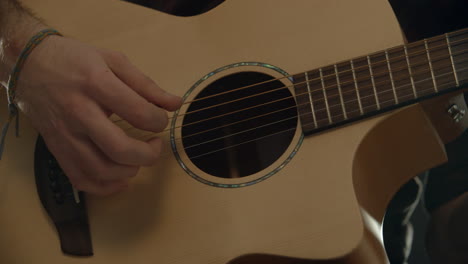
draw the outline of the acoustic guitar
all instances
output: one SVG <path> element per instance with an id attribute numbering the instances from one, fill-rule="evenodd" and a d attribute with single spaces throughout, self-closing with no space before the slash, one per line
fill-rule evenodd
<path id="1" fill-rule="evenodd" d="M 443 142 L 452 136 L 447 131 L 463 122 L 463 104 L 452 99 L 468 81 L 468 30 L 463 30 L 405 45 L 396 18 L 386 0 L 342 0 L 314 1 L 244 0 L 228 1 L 204 14 L 192 17 L 176 17 L 117 0 L 23 0 L 25 4 L 48 23 L 66 35 L 94 45 L 123 52 L 142 70 L 162 87 L 184 97 L 184 105 L 172 115 L 167 129 L 158 135 L 164 140 L 164 152 L 155 166 L 143 168 L 124 192 L 108 197 L 85 196 L 94 253 L 92 257 L 74 257 L 62 253 L 56 229 L 42 205 L 36 190 L 35 174 L 37 133 L 22 115 L 19 138 L 10 131 L 0 165 L 0 263 L 116 264 L 121 263 L 205 264 L 235 263 L 387 263 L 379 229 L 388 203 L 400 186 L 419 173 L 446 161 Z M 148 132 L 136 130 L 114 115 L 113 120 L 131 135 L 138 138 L 149 137 Z M 440 113 L 441 123 L 436 123 L 433 113 Z M 6 112 L 2 112 L 0 119 L 5 120 Z"/>

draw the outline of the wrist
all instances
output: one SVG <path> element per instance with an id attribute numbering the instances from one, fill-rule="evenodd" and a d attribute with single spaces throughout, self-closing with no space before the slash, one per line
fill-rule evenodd
<path id="1" fill-rule="evenodd" d="M 40 31 L 47 28 L 45 25 L 37 23 L 37 24 L 30 23 L 29 25 L 24 25 L 22 30 L 12 33 L 7 42 L 5 46 L 5 55 L 12 61 L 13 65 L 17 60 L 20 54 L 25 47 L 28 42 L 31 38 L 33 36 Z"/>
<path id="2" fill-rule="evenodd" d="M 32 36 L 42 30 L 48 28 L 37 19 L 26 13 L 17 13 L 13 12 L 2 27 L 3 28 L 0 32 L 0 84 L 6 86 L 10 75 L 17 60 L 22 51 Z"/>

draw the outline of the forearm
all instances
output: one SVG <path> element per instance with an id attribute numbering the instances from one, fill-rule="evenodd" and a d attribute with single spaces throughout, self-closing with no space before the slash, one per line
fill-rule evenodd
<path id="1" fill-rule="evenodd" d="M 40 20 L 36 18 L 16 0 L 0 0 L 0 84 L 6 86 L 9 76 L 20 53 L 29 39 L 36 33 L 46 27 Z"/>

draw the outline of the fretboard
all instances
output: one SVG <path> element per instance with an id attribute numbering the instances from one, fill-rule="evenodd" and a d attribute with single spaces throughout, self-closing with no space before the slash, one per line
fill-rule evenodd
<path id="1" fill-rule="evenodd" d="M 468 28 L 458 31 L 400 46 L 306 72 L 293 75 L 299 116 L 300 115 L 304 133 L 310 133 L 386 111 L 441 94 L 462 87 L 468 83 Z"/>

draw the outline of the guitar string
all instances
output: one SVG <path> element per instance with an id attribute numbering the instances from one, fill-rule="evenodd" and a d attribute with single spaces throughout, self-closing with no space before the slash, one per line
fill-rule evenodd
<path id="1" fill-rule="evenodd" d="M 241 131 L 231 134 L 206 141 L 192 145 L 184 147 L 185 150 L 200 145 L 215 141 L 220 139 L 239 134 L 256 129 L 257 128 L 263 127 L 277 123 L 283 122 L 290 119 L 304 116 L 310 113 L 306 113 L 304 114 L 298 114 L 300 115 L 295 114 L 294 116 L 282 119 L 283 120 L 276 121 L 269 123 L 253 128 Z M 411 88 L 406 91 L 410 93 L 406 95 L 400 97 L 403 98 L 410 96 L 413 96 Z M 415 83 L 418 83 L 431 80 L 432 77 L 428 77 L 428 78 L 416 81 Z M 440 74 L 435 77 L 441 77 L 445 75 L 449 75 L 453 73 L 451 72 Z M 380 104 L 391 103 L 393 104 L 394 100 L 388 100 L 380 103 Z M 336 115 L 332 115 L 333 119 L 344 115 L 343 113 Z M 317 120 L 317 124 L 324 121 L 329 121 L 325 118 L 323 119 Z M 347 111 L 348 115 L 354 112 L 358 112 L 360 110 L 354 110 L 352 111 Z M 428 88 L 420 91 L 420 92 L 427 91 L 431 90 L 432 92 L 433 88 Z M 453 87 L 453 82 L 454 81 L 442 84 L 442 86 L 452 84 Z M 372 106 L 376 106 L 377 104 L 366 105 L 365 109 Z M 340 104 L 336 104 L 329 107 L 329 108 L 333 107 L 340 106 Z M 412 84 L 406 84 L 404 85 L 398 87 L 400 88 L 405 86 L 409 86 Z M 182 138 L 176 138 L 175 140 L 181 141 L 185 136 Z M 302 125 L 305 126 L 309 125 L 314 123 L 310 121 L 310 123 Z M 466 70 L 467 68 L 462 68 L 460 71 Z M 318 109 L 318 111 L 323 111 L 326 109 Z M 369 95 L 367 97 L 371 97 L 374 95 Z M 321 127 L 316 126 L 316 129 Z M 341 121 L 347 121 L 345 120 L 338 120 Z M 292 106 L 296 108 L 296 105 Z M 331 124 L 327 124 L 327 126 Z M 149 135 L 145 135 L 145 137 Z"/>
<path id="2" fill-rule="evenodd" d="M 298 114 L 296 114 L 291 117 L 286 118 L 263 125 L 245 130 L 234 133 L 199 143 L 198 143 L 184 147 L 184 150 L 190 149 L 190 148 L 201 145 L 218 140 L 239 134 L 246 132 L 251 131 L 258 128 L 264 127 L 289 120 L 294 118 L 301 117 L 308 114 L 309 113 L 305 113 L 303 114 L 296 115 Z M 322 118 L 324 119 L 317 120 L 317 124 L 324 121 L 328 122 L 328 118 Z M 338 117 L 343 116 L 344 118 L 344 114 L 333 115 L 332 118 L 335 119 Z M 402 98 L 409 96 L 412 96 L 412 92 L 410 88 L 409 93 L 409 94 L 402 96 Z M 393 103 L 393 100 L 388 100 L 381 103 L 382 104 L 389 103 Z M 354 110 L 352 111 L 347 111 L 348 115 L 354 112 L 359 112 L 359 110 Z M 331 106 L 328 108 L 336 107 L 340 106 L 340 104 L 336 104 Z M 450 72 L 439 75 L 438 77 L 449 74 L 451 74 Z M 372 106 L 376 106 L 378 104 L 372 104 L 374 105 L 369 105 L 365 107 L 367 108 Z M 312 121 L 311 123 L 305 124 L 303 125 L 306 126 L 311 124 L 315 124 Z M 429 80 L 432 78 L 427 78 L 427 79 L 419 81 L 420 82 Z M 325 108 L 321 108 L 323 109 L 318 109 L 320 110 L 325 111 Z M 182 138 L 177 138 L 176 140 L 182 140 Z M 372 97 L 372 95 L 368 95 L 370 96 L 365 96 L 368 97 Z M 346 119 L 342 120 L 339 121 L 346 121 Z M 406 86 L 407 86 L 411 84 L 407 84 Z M 185 135 L 183 138 L 186 138 Z M 318 128 L 320 127 L 316 127 L 316 129 Z M 428 88 L 431 89 L 432 91 L 432 88 Z M 376 110 L 375 108 L 374 111 Z"/>
<path id="3" fill-rule="evenodd" d="M 206 120 L 201 120 L 183 125 L 184 126 L 193 125 L 191 124 L 203 122 L 207 120 L 205 119 Z M 389 90 L 380 91 L 379 95 L 388 92 L 395 91 L 391 89 L 387 89 Z M 326 96 L 329 101 L 331 98 L 339 96 L 339 94 L 335 94 L 332 96 Z M 414 72 L 411 77 L 417 76 L 417 75 L 423 73 L 421 72 Z M 283 99 L 272 101 L 266 104 L 272 103 L 283 100 L 288 98 L 283 98 Z M 131 126 L 126 129 L 128 130 L 137 129 Z M 302 93 L 304 94 L 299 94 L 295 96 L 298 97 L 302 95 L 309 94 L 307 93 Z M 349 92 L 354 93 L 354 91 L 347 91 L 342 94 L 351 93 Z M 386 81 L 381 81 L 383 82 L 375 83 L 377 84 L 386 83 Z M 316 100 L 313 102 L 317 103 L 322 100 Z M 211 118 L 209 119 L 211 119 L 219 117 L 220 116 L 216 116 Z M 403 80 L 401 79 L 395 79 L 393 81 Z M 224 115 L 233 114 L 231 113 L 233 112 L 229 113 L 224 114 Z M 360 97 L 360 100 L 364 99 L 364 97 Z M 349 101 L 345 101 L 344 104 L 348 103 Z M 248 109 L 243 109 L 239 111 L 247 110 Z M 360 88 L 363 90 L 362 88 L 366 88 L 364 86 Z M 179 126 L 175 128 L 179 128 L 183 126 Z M 350 83 L 348 82 L 344 82 L 343 85 L 346 83 Z M 356 99 L 352 100 L 351 101 L 355 101 Z M 260 106 L 261 105 L 257 105 L 256 107 Z M 324 87 L 326 88 L 324 89 L 328 88 L 330 87 Z M 394 87 L 396 88 L 394 89 L 398 88 L 400 87 Z M 321 110 L 320 108 L 317 112 Z M 202 132 L 197 133 L 198 134 Z M 434 59 L 433 62 L 435 61 Z M 438 70 L 440 69 L 435 69 Z M 365 86 L 368 87 L 370 86 Z M 273 111 L 276 112 L 278 111 Z M 243 120 L 239 121 L 240 122 Z"/>
<path id="4" fill-rule="evenodd" d="M 231 90 L 208 96 L 185 102 L 182 104 L 188 104 L 193 102 L 202 100 L 228 93 L 237 91 L 243 89 L 248 88 L 262 84 L 279 80 L 307 73 L 307 71 L 305 72 L 285 76 L 273 79 L 241 87 Z M 409 53 L 408 56 L 415 55 L 425 55 L 428 51 L 433 51 L 439 48 L 443 49 L 448 47 L 447 43 L 442 45 L 436 46 L 425 50 L 412 53 Z M 407 44 L 387 49 L 387 52 L 399 48 L 411 48 L 420 42 L 424 44 L 425 39 Z M 444 35 L 440 35 L 426 40 L 429 40 L 428 44 L 438 41 L 445 40 L 446 36 Z M 450 33 L 452 38 L 458 36 L 462 35 L 468 32 L 461 32 L 468 29 L 464 29 Z M 350 60 L 346 60 L 336 63 L 336 64 L 346 63 L 352 60 L 358 59 L 362 59 L 364 57 L 360 56 Z M 375 66 L 381 63 L 387 63 L 387 60 L 382 60 L 370 64 L 371 66 Z M 456 41 L 453 41 L 450 43 L 451 47 L 455 44 L 467 40 L 467 38 Z M 385 51 L 386 50 L 382 50 L 369 54 L 369 56 L 375 55 Z M 403 56 L 397 56 L 392 59 L 398 59 L 402 58 L 404 61 L 406 58 L 406 54 Z M 324 78 L 330 77 L 334 78 L 336 74 L 331 74 L 323 77 Z M 369 66 L 366 65 L 355 68 L 355 70 L 361 68 L 366 68 Z M 338 74 L 351 71 L 352 70 L 346 70 L 344 71 L 338 72 Z M 318 80 L 321 78 L 317 78 L 314 80 Z M 115 122 L 122 121 L 121 119 Z M 390 59 L 388 62 L 392 62 Z"/>
<path id="5" fill-rule="evenodd" d="M 221 128 L 233 125 L 250 120 L 262 117 L 279 112 L 287 110 L 292 108 L 296 108 L 302 106 L 310 105 L 309 101 L 304 103 L 287 107 L 263 114 L 251 117 L 245 119 L 209 129 L 204 130 L 184 136 L 185 139 L 196 135 L 208 132 L 214 130 L 221 129 Z M 373 93 L 372 95 L 362 96 L 359 97 L 360 100 L 365 100 L 369 98 L 374 98 Z M 315 109 L 314 113 L 318 113 L 323 111 L 327 111 L 326 107 L 318 109 Z M 335 107 L 341 107 L 342 105 L 341 103 L 339 104 L 329 105 L 328 109 L 331 109 Z M 379 92 L 378 95 L 393 91 L 393 88 L 385 90 Z M 358 101 L 358 98 L 346 101 L 345 104 L 348 103 Z M 150 134 L 142 135 L 144 137 L 151 136 L 154 134 L 151 132 L 148 133 Z M 406 84 L 395 88 L 398 89 L 412 84 Z M 339 93 L 334 96 L 328 98 L 339 97 Z M 184 127 L 183 126 L 177 126 L 173 129 Z M 323 101 L 317 99 L 315 102 Z M 131 127 L 129 129 L 135 129 L 137 128 Z M 411 87 L 408 91 L 412 92 Z M 189 124 L 198 123 L 198 122 L 193 122 Z M 170 128 L 165 130 L 166 131 L 170 131 Z M 384 82 L 379 82 L 375 85 L 382 83 Z M 367 108 L 371 106 L 366 106 L 363 108 Z M 416 81 L 415 83 L 422 82 L 420 81 Z M 350 91 L 354 93 L 356 91 Z M 311 114 L 310 112 L 306 114 Z M 203 122 L 204 120 L 199 121 Z M 445 68 L 448 66 L 444 67 Z M 366 86 L 369 87 L 371 86 Z"/>
<path id="6" fill-rule="evenodd" d="M 215 116 L 189 123 L 176 127 L 177 128 L 183 127 L 199 123 L 221 117 L 239 112 L 266 105 L 289 99 L 296 97 L 297 98 L 300 96 L 307 96 L 314 92 L 320 92 L 324 90 L 326 91 L 332 88 L 338 88 L 337 84 L 332 85 L 317 89 L 306 92 L 301 93 L 287 97 L 275 100 L 245 108 L 223 114 Z M 387 83 L 387 81 L 380 81 L 382 82 L 377 82 L 371 85 L 360 86 L 360 91 L 378 84 Z M 411 77 L 421 74 L 427 73 L 431 71 L 431 69 L 425 71 L 412 71 Z M 340 96 L 338 93 L 331 96 L 327 96 L 327 100 Z M 343 92 L 342 94 L 355 93 L 355 89 Z M 339 84 L 341 85 L 354 84 L 354 81 L 345 82 Z M 318 99 L 313 102 L 318 103 L 326 98 L 322 99 Z M 392 79 L 395 81 L 406 79 L 407 78 L 400 78 L 398 79 Z M 282 89 L 292 86 L 286 86 L 284 87 L 279 87 Z M 439 60 L 433 59 L 432 62 L 435 62 Z M 388 92 L 393 90 L 389 90 L 380 93 Z M 375 78 L 378 76 L 374 75 L 373 77 Z M 424 64 L 420 64 L 416 66 L 423 65 Z M 367 78 L 371 77 L 370 74 Z M 182 114 L 177 117 L 183 116 Z M 342 103 L 348 103 L 346 101 Z M 131 126 L 130 129 L 134 129 Z M 376 94 L 379 95 L 379 93 Z"/>
<path id="7" fill-rule="evenodd" d="M 350 72 L 352 70 L 345 70 L 347 71 L 342 71 L 335 74 L 326 75 L 322 78 L 315 78 L 308 80 L 310 81 L 297 82 L 291 85 L 287 85 L 276 88 L 266 91 L 224 102 L 206 107 L 200 109 L 194 110 L 178 115 L 180 117 L 191 114 L 215 108 L 224 105 L 240 101 L 281 90 L 285 88 L 292 88 L 302 84 L 309 84 L 315 81 L 322 81 L 326 82 L 331 80 L 335 81 L 337 76 L 341 73 L 346 72 Z M 359 82 L 364 80 L 368 80 L 371 75 L 367 76 L 344 82 L 342 82 L 310 91 L 311 92 L 315 92 L 329 89 L 334 88 L 338 88 L 338 85 L 343 86 L 349 84 L 354 84 L 354 82 Z M 375 79 L 402 71 L 408 70 L 408 67 L 402 66 L 403 67 L 392 68 L 392 72 L 382 72 L 371 76 Z M 440 56 L 431 58 L 431 62 L 439 61 L 439 59 L 449 59 L 444 56 Z M 416 63 L 412 66 L 413 68 L 419 66 L 428 64 L 426 62 L 422 62 L 420 63 Z M 358 74 L 368 70 L 368 65 L 364 66 L 366 69 L 359 71 L 355 71 L 355 74 Z M 457 53 L 452 53 L 453 56 L 460 55 Z M 296 96 L 300 96 L 301 94 L 296 94 Z M 426 56 L 424 53 L 420 55 Z M 392 63 L 389 59 L 388 63 Z M 327 80 L 327 76 L 331 78 Z M 383 66 L 387 68 L 387 65 Z M 173 117 L 168 118 L 172 119 Z M 376 68 L 375 66 L 372 68 Z M 302 93 L 307 94 L 309 93 Z"/>
<path id="8" fill-rule="evenodd" d="M 211 154 L 228 149 L 236 147 L 240 145 L 241 145 L 255 141 L 257 141 L 264 138 L 287 132 L 291 130 L 296 129 L 296 127 L 292 127 L 284 130 L 269 134 L 250 140 L 246 141 L 236 144 L 228 146 L 218 149 L 193 156 L 190 157 L 191 160 L 198 158 Z M 324 121 L 328 120 L 328 118 L 325 118 L 321 120 Z M 405 97 L 409 96 L 410 97 L 413 95 L 411 94 L 404 96 Z M 443 86 L 451 83 L 447 83 L 440 85 Z M 336 115 L 335 117 L 339 116 L 343 116 L 343 114 L 339 114 L 341 115 Z M 427 88 L 429 89 L 424 89 L 427 90 L 432 90 L 432 88 Z M 186 150 L 186 146 L 182 149 Z M 428 81 L 432 78 L 427 78 Z M 391 102 L 391 100 L 389 101 L 385 101 L 387 102 Z M 358 110 L 353 110 L 356 111 L 360 111 Z M 451 73 L 447 73 L 445 74 L 449 74 Z M 307 125 L 309 124 L 305 124 L 303 125 Z"/>
<path id="9" fill-rule="evenodd" d="M 184 136 L 186 138 L 199 134 L 218 129 L 246 121 L 268 115 L 277 112 L 283 111 L 288 109 L 310 104 L 307 101 L 306 103 L 295 105 L 260 115 L 255 116 L 221 126 L 209 129 L 204 130 Z M 140 134 L 141 138 L 147 137 L 151 137 L 155 135 L 160 134 L 158 133 L 149 132 L 146 134 Z M 380 91 L 377 95 L 383 95 L 381 94 L 392 92 L 393 88 L 388 88 L 390 89 Z M 413 84 L 407 83 L 409 84 L 402 85 L 394 88 L 399 90 L 402 93 L 401 88 L 412 85 Z M 318 113 L 322 111 L 327 111 L 327 107 L 323 108 L 315 109 L 314 113 Z M 360 100 L 374 97 L 374 94 L 360 97 L 359 96 Z M 334 107 L 339 107 L 343 104 L 339 103 L 334 105 L 328 106 L 329 111 Z M 420 82 L 426 81 L 428 79 L 424 79 L 414 82 L 416 85 Z M 344 102 L 347 103 L 356 101 L 359 99 L 354 99 Z M 439 77 L 443 75 L 451 74 L 454 72 L 449 72 L 435 77 Z M 410 88 L 405 91 L 412 93 L 414 91 Z M 183 126 L 177 126 L 173 128 L 175 129 L 179 128 Z M 369 104 L 363 108 L 370 108 Z M 159 133 L 171 130 L 167 129 Z M 449 66 L 445 66 L 444 68 L 451 67 Z M 442 68 L 436 69 L 441 70 Z M 137 128 L 129 127 L 135 129 Z M 422 90 L 418 92 L 422 92 Z M 316 100 L 316 102 L 320 100 Z M 384 104 L 383 102 L 380 104 Z M 330 116 L 333 117 L 335 116 Z"/>
<path id="10" fill-rule="evenodd" d="M 292 85 L 288 85 L 260 93 L 244 97 L 229 101 L 207 107 L 184 113 L 178 117 L 185 115 L 194 113 L 209 109 L 241 100 L 251 98 L 260 95 L 272 92 L 285 88 L 290 88 L 302 84 L 306 84 L 307 80 L 302 82 L 298 82 Z M 392 59 L 401 58 L 403 59 L 394 61 L 390 60 L 384 60 L 368 64 L 366 61 L 366 65 L 354 68 L 355 73 L 361 73 L 364 71 L 368 71 L 369 67 L 375 68 L 381 62 L 385 64 L 385 68 L 390 63 L 394 63 L 403 61 L 406 62 L 406 56 L 399 56 Z M 315 81 L 322 81 L 335 80 L 337 76 L 341 74 L 348 73 L 352 73 L 352 67 L 350 70 L 346 70 L 337 72 L 320 77 L 314 78 L 309 80 L 308 83 Z M 427 64 L 424 62 L 422 63 L 417 63 L 413 65 L 408 65 L 409 67 L 404 66 L 398 68 L 392 69 L 391 73 L 395 73 L 401 71 L 406 70 L 410 67 L 415 67 Z M 410 56 L 415 54 L 424 56 L 424 60 L 426 57 L 427 49 L 423 51 L 407 55 Z M 440 56 L 431 58 L 432 63 L 437 59 L 449 59 L 445 56 Z M 382 73 L 374 75 L 375 78 L 387 75 L 389 72 L 382 72 Z M 337 83 L 336 85 L 330 86 L 323 88 L 315 90 L 313 91 L 319 91 L 328 88 L 333 87 L 337 87 Z M 440 46 L 441 50 L 447 48 L 444 44 L 433 48 L 434 49 Z M 235 91 L 243 88 L 242 87 L 224 92 L 225 93 Z M 468 38 L 455 42 L 452 42 L 452 44 L 457 43 L 461 41 L 468 40 Z M 363 81 L 363 78 L 357 78 L 356 81 Z M 297 74 L 295 75 L 300 75 L 305 74 L 311 71 Z M 456 53 L 452 53 L 452 56 L 460 55 Z M 351 80 L 350 82 L 340 83 L 340 85 L 352 82 Z M 458 45 L 450 45 L 454 47 Z M 256 86 L 259 84 L 255 84 L 252 86 Z M 216 96 L 220 94 L 216 94 L 212 96 Z M 355 69 L 362 69 L 358 71 Z M 170 117 L 171 120 L 173 117 Z M 336 65 L 340 63 L 334 64 Z"/>
<path id="11" fill-rule="evenodd" d="M 271 82 L 280 80 L 294 76 L 309 73 L 309 71 L 299 73 L 285 76 L 241 87 L 231 90 L 200 98 L 190 101 L 184 102 L 183 105 L 225 94 Z M 376 67 L 377 65 L 405 61 L 407 57 L 405 53 L 405 55 L 394 57 L 389 60 L 382 60 L 354 68 L 354 71 L 359 74 L 362 70 L 366 71 L 369 67 Z M 412 53 L 408 53 L 408 57 L 416 55 L 426 55 L 427 52 L 432 51 L 432 52 L 444 49 L 448 49 L 448 44 L 443 44 L 420 51 Z M 196 112 L 226 104 L 259 95 L 261 94 L 255 94 L 255 95 L 239 98 L 233 101 L 228 101 L 223 103 L 208 107 L 185 113 L 184 115 Z M 350 69 L 348 70 L 340 71 L 336 73 L 326 75 L 321 78 L 310 79 L 309 82 L 321 80 L 327 80 L 327 78 L 336 78 L 337 75 L 353 71 Z M 464 38 L 450 43 L 451 48 L 467 40 L 468 38 Z M 274 92 L 275 90 L 305 83 L 304 81 L 293 85 L 276 88 L 276 89 L 264 92 L 265 93 Z M 347 61 L 338 62 L 335 65 L 342 63 L 346 63 L 356 59 L 366 59 L 361 56 Z M 429 44 L 443 39 L 437 40 L 434 38 L 445 37 L 443 35 L 433 38 Z M 387 52 L 395 49 L 404 47 L 405 45 L 400 46 L 387 49 Z M 115 123 L 125 121 L 119 117 L 119 118 L 112 121 Z M 379 54 L 383 51 L 379 51 L 369 55 Z M 384 72 L 383 74 L 374 76 L 377 77 L 387 74 Z M 415 67 L 420 65 L 409 65 L 409 67 Z M 405 48 L 411 48 L 408 43 Z M 398 69 L 404 70 L 405 66 Z M 391 72 L 397 72 L 400 70 L 394 70 Z M 174 117 L 172 116 L 167 119 L 171 119 Z M 361 82 L 361 79 L 356 80 Z M 452 54 L 453 56 L 457 54 Z M 410 43 L 413 44 L 416 42 Z M 324 67 L 331 66 L 329 65 Z"/>
<path id="12" fill-rule="evenodd" d="M 296 97 L 309 95 L 309 92 L 305 92 L 299 94 L 271 101 L 267 103 L 262 104 L 253 106 L 235 111 L 212 117 L 205 119 L 192 122 L 182 125 L 174 127 L 174 129 L 184 127 L 198 123 L 225 116 L 235 113 L 262 106 L 284 100 Z M 393 82 L 406 79 L 410 77 L 416 77 L 419 75 L 424 74 L 430 72 L 430 70 L 426 71 L 421 71 L 413 72 L 410 76 L 402 78 L 395 78 Z M 389 92 L 393 91 L 393 88 L 391 88 L 386 90 L 380 91 L 376 94 L 379 95 Z M 131 130 L 139 130 L 132 126 L 126 128 L 122 128 L 127 132 Z M 327 101 L 335 97 L 337 97 L 340 95 L 337 93 L 331 96 L 327 96 Z M 374 85 L 367 85 L 365 86 L 361 86 L 360 89 L 362 91 L 366 88 L 372 87 Z M 355 93 L 355 89 L 343 92 L 342 94 Z M 376 86 L 381 84 L 385 84 L 389 81 L 384 81 L 375 83 Z M 321 99 L 314 100 L 314 103 L 318 103 L 326 99 L 325 98 Z M 442 68 L 436 68 L 436 70 L 444 69 L 451 66 L 451 64 L 445 66 Z M 344 101 L 344 104 L 357 100 L 356 98 L 352 100 Z M 148 136 L 152 134 L 158 134 L 153 132 L 149 132 Z M 163 132 L 168 131 L 171 129 L 169 128 L 162 131 Z M 271 113 L 273 113 L 282 110 L 281 108 L 280 110 L 276 110 Z M 360 99 L 364 99 L 365 97 L 359 96 Z M 319 90 L 314 90 L 310 92 L 321 91 Z M 395 89 L 399 89 L 401 87 L 395 87 Z M 325 109 L 318 109 L 321 110 L 327 110 Z M 340 106 L 342 104 L 337 104 Z M 226 126 L 231 124 L 227 124 Z M 329 88 L 330 87 L 324 87 Z"/>
<path id="13" fill-rule="evenodd" d="M 230 126 L 247 121 L 254 119 L 255 119 L 266 116 L 272 114 L 284 111 L 289 109 L 296 108 L 299 106 L 309 105 L 308 104 L 308 102 L 305 103 L 297 105 L 293 105 L 289 107 L 284 108 L 270 112 L 263 114 L 251 117 L 238 121 L 226 124 L 222 126 L 219 126 L 214 128 L 203 130 L 199 132 L 194 133 L 187 135 L 184 136 L 184 138 L 189 138 L 196 135 L 201 134 L 214 130 L 220 129 L 225 127 Z M 179 127 L 174 127 L 177 128 L 182 126 L 177 126 Z M 144 135 L 147 136 L 152 136 L 150 135 Z"/>
<path id="14" fill-rule="evenodd" d="M 283 133 L 296 129 L 296 127 L 293 127 L 273 133 L 269 134 L 253 139 L 236 144 L 221 148 L 211 151 L 199 154 L 194 156 L 190 156 L 191 160 L 199 158 L 208 155 L 221 151 L 231 148 L 233 148 L 241 145 L 255 141 L 268 137 Z M 162 158 L 170 156 L 172 156 L 172 151 L 166 149 L 160 156 Z M 446 83 L 442 84 L 439 86 L 450 85 L 451 88 L 452 87 L 451 82 Z M 422 90 L 423 91 L 427 91 L 431 92 L 434 88 L 429 88 Z M 428 78 L 424 80 L 429 82 L 432 78 Z M 408 97 L 414 96 L 411 94 L 409 94 L 403 97 L 409 96 Z M 324 118 L 326 119 L 322 119 L 322 121 L 328 121 L 328 118 Z M 463 68 L 462 70 L 468 70 L 468 66 L 467 68 Z M 386 101 L 382 103 L 387 103 L 392 101 Z M 357 112 L 360 110 L 355 110 L 352 112 Z M 450 73 L 445 73 L 444 75 L 448 74 L 452 74 Z M 334 116 L 342 116 L 342 114 Z M 436 76 L 440 78 L 441 75 Z M 183 149 L 186 150 L 185 146 Z M 373 105 L 376 106 L 376 104 Z M 309 124 L 304 124 L 307 125 Z"/>

